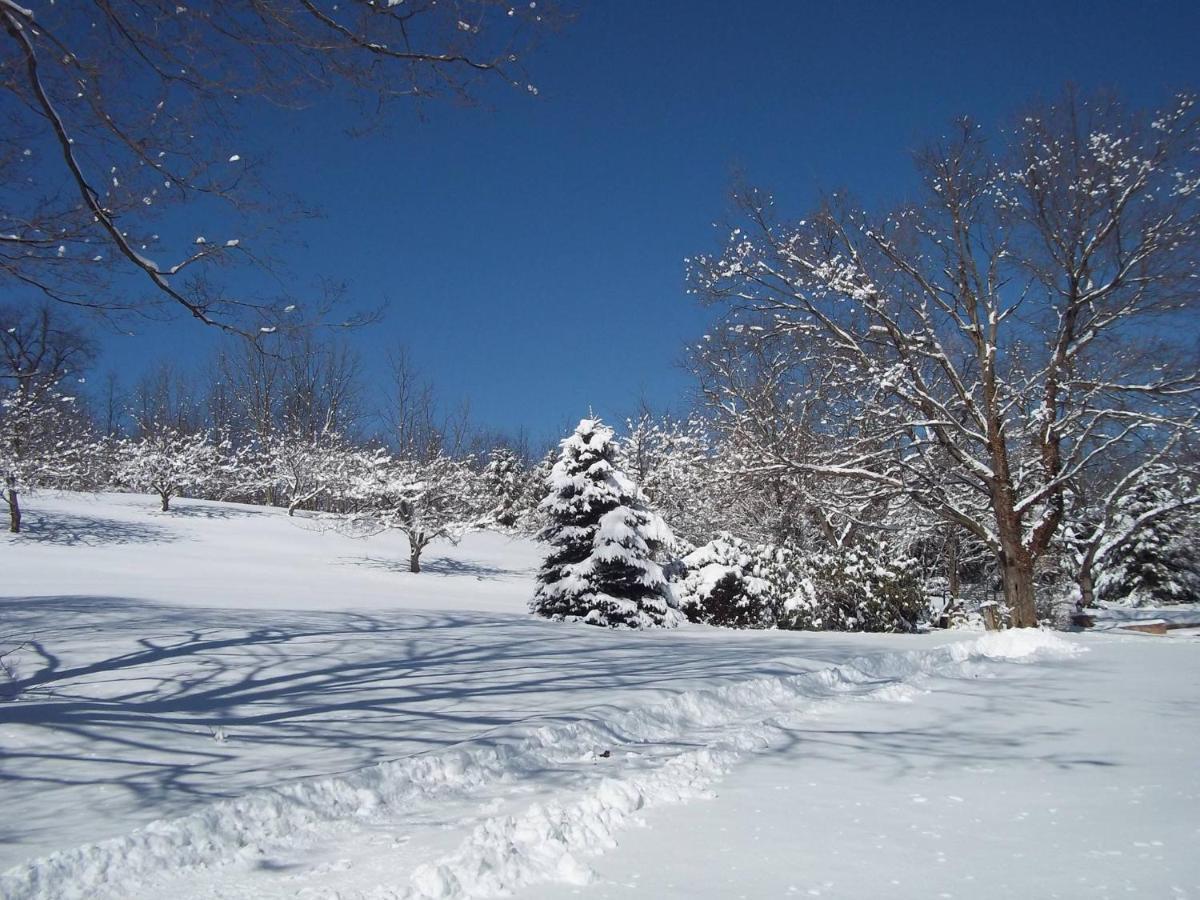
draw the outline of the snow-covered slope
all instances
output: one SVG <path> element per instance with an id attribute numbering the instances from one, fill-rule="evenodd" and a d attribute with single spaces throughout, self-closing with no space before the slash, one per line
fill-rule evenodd
<path id="1" fill-rule="evenodd" d="M 421 576 L 408 574 L 407 545 L 398 531 L 361 539 L 340 532 L 326 521 L 287 516 L 281 509 L 193 500 L 175 500 L 169 513 L 158 512 L 158 499 L 142 495 L 41 494 L 27 500 L 25 534 L 7 538 L 14 552 L 3 551 L 13 562 L 4 569 L 4 593 L 9 596 L 105 596 L 182 606 L 233 609 L 345 610 L 434 608 L 445 611 L 525 612 L 531 574 L 541 559 L 534 542 L 489 532 L 469 534 L 459 546 L 435 544 L 428 548 Z"/>
<path id="2" fill-rule="evenodd" d="M 272 510 L 188 501 L 164 516 L 149 498 L 69 496 L 32 498 L 29 535 L 1 540 L 4 638 L 21 641 L 16 699 L 0 703 L 0 783 L 6 814 L 0 847 L 0 896 L 7 898 L 397 898 L 491 896 L 699 897 L 822 896 L 1200 896 L 1200 871 L 1192 851 L 1200 830 L 1188 816 L 1200 794 L 1194 688 L 1200 669 L 1194 640 L 1046 634 L 875 636 L 683 629 L 634 633 L 541 621 L 525 614 L 538 547 L 489 533 L 429 551 L 427 573 L 407 574 L 402 538 L 360 542 Z"/>

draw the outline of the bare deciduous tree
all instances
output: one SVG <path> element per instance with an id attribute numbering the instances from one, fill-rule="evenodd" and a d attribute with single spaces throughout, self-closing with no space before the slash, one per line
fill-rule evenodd
<path id="1" fill-rule="evenodd" d="M 494 77 L 536 93 L 525 81 L 520 56 L 553 16 L 552 3 L 511 4 L 490 0 L 378 2 L 371 0 L 242 0 L 217 4 L 181 4 L 171 0 L 0 0 L 0 284 L 8 289 L 110 313 L 132 306 L 114 290 L 114 278 L 138 277 L 157 303 L 186 311 L 200 321 L 251 336 L 272 330 L 271 303 L 224 290 L 214 281 L 219 267 L 260 262 L 261 248 L 251 247 L 261 193 L 256 181 L 258 165 L 238 143 L 244 109 L 258 102 L 294 109 L 339 89 L 366 101 L 377 119 L 379 107 L 399 98 L 467 96 L 479 78 Z M 192 220 L 224 223 L 222 235 L 179 234 L 179 217 L 164 227 L 161 212 L 182 207 Z M 274 201 L 271 219 L 279 219 L 279 202 Z"/>
<path id="2" fill-rule="evenodd" d="M 993 144 L 970 122 L 917 159 L 925 188 L 923 199 L 885 216 L 871 215 L 834 196 L 805 221 L 782 223 L 768 197 L 748 191 L 741 200 L 744 221 L 718 255 L 693 260 L 694 288 L 711 302 L 724 304 L 746 347 L 787 341 L 795 368 L 819 373 L 841 433 L 821 460 L 803 454 L 763 456 L 763 467 L 829 475 L 903 496 L 977 537 L 994 553 L 1015 625 L 1036 624 L 1034 567 L 1062 528 L 1070 486 L 1093 467 L 1133 446 L 1148 447 L 1147 461 L 1195 427 L 1200 383 L 1194 339 L 1200 300 L 1200 127 L 1193 98 L 1181 97 L 1164 111 L 1142 116 L 1109 99 L 1084 99 L 1068 94 L 1061 102 L 1033 110 Z"/>
<path id="3" fill-rule="evenodd" d="M 0 376 L 4 380 L 4 388 L 14 388 L 24 395 L 35 397 L 54 387 L 70 374 L 82 374 L 95 360 L 97 353 L 96 345 L 83 330 L 61 315 L 58 310 L 45 302 L 30 308 L 22 308 L 15 305 L 0 307 Z"/>

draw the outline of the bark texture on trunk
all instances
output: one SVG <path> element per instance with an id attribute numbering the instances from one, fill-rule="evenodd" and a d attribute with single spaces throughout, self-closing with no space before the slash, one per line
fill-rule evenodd
<path id="1" fill-rule="evenodd" d="M 412 573 L 420 573 L 420 559 L 421 549 L 414 545 L 410 549 L 409 571 Z"/>
<path id="2" fill-rule="evenodd" d="M 1002 554 L 1002 584 L 1006 603 L 1010 611 L 1013 626 L 1019 628 L 1036 627 L 1038 623 L 1032 558 L 1025 552 L 1023 547 L 1007 548 Z"/>
<path id="3" fill-rule="evenodd" d="M 1093 606 L 1095 599 L 1095 585 L 1094 574 L 1096 558 L 1096 548 L 1093 544 L 1079 562 L 1076 577 L 1077 584 L 1080 590 L 1080 598 L 1077 605 L 1078 610 L 1088 609 Z"/>
<path id="4" fill-rule="evenodd" d="M 1090 566 L 1086 566 L 1080 570 L 1077 580 L 1081 595 L 1079 603 L 1079 609 L 1086 609 L 1092 607 L 1094 603 L 1095 597 L 1094 593 L 1095 589 L 1094 580 Z"/>
<path id="5" fill-rule="evenodd" d="M 21 529 L 22 516 L 19 501 L 18 491 L 15 488 L 10 486 L 5 491 L 6 500 L 9 508 L 10 518 L 10 524 L 9 531 L 12 533 L 19 533 Z"/>
<path id="6" fill-rule="evenodd" d="M 170 495 L 165 493 L 160 493 L 161 503 L 161 511 L 165 512 L 169 511 L 169 505 Z"/>
<path id="7" fill-rule="evenodd" d="M 953 598 L 960 597 L 961 587 L 959 565 L 959 543 L 957 535 L 951 536 L 947 544 L 946 563 L 948 594 Z"/>

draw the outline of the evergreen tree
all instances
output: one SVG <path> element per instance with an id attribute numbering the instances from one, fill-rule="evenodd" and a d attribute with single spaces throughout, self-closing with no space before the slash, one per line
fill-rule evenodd
<path id="1" fill-rule="evenodd" d="M 804 587 L 787 602 L 787 612 L 778 625 L 783 628 L 807 630 L 879 632 L 913 632 L 926 614 L 926 606 L 918 577 L 918 561 L 894 550 L 880 539 L 865 539 L 859 543 L 813 555 L 804 560 L 801 571 Z"/>
<path id="2" fill-rule="evenodd" d="M 1200 517 L 1194 507 L 1175 508 L 1179 498 L 1195 495 L 1190 479 L 1169 480 L 1161 473 L 1153 471 L 1119 504 L 1117 525 L 1128 532 L 1129 537 L 1114 548 L 1101 563 L 1101 572 L 1096 584 L 1096 595 L 1101 600 L 1135 606 L 1157 606 L 1200 601 Z"/>
<path id="3" fill-rule="evenodd" d="M 561 443 L 561 454 L 546 483 L 550 491 L 539 507 L 549 520 L 539 537 L 552 547 L 538 574 L 538 587 L 530 607 L 535 614 L 561 620 L 580 620 L 594 625 L 634 628 L 677 625 L 682 616 L 673 608 L 671 590 L 654 555 L 674 539 L 662 519 L 649 509 L 639 489 L 618 467 L 618 449 L 611 429 L 594 419 L 583 419 L 573 434 Z"/>
<path id="4" fill-rule="evenodd" d="M 513 450 L 499 446 L 491 452 L 488 464 L 484 468 L 482 473 L 484 486 L 493 505 L 487 516 L 497 525 L 506 528 L 514 527 L 518 522 L 521 511 L 520 504 L 524 478 L 524 468 L 520 456 Z"/>

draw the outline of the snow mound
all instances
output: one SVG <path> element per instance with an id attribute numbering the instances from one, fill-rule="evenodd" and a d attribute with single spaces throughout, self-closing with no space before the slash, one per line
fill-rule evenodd
<path id="1" fill-rule="evenodd" d="M 1087 651 L 1081 645 L 1073 643 L 1052 632 L 1038 629 L 1010 629 L 1002 631 L 988 633 L 974 640 L 951 645 L 951 655 L 955 660 L 982 659 L 1011 661 L 1038 658 L 1071 656 Z"/>

